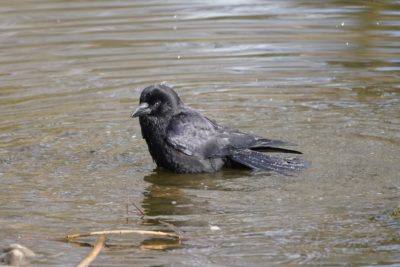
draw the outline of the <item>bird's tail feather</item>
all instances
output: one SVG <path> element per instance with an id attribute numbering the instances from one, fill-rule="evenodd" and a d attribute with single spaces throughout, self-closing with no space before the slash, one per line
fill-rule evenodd
<path id="1" fill-rule="evenodd" d="M 298 154 L 302 154 L 302 152 L 295 150 L 283 148 L 278 147 L 266 146 L 253 146 L 249 148 L 252 150 L 262 152 L 274 152 Z"/>
<path id="2" fill-rule="evenodd" d="M 295 171 L 299 171 L 304 169 L 308 166 L 308 162 L 302 160 L 297 158 L 284 158 L 273 156 L 266 155 L 249 149 L 243 150 L 236 150 L 233 154 L 229 156 L 230 160 L 237 164 L 256 170 L 273 171 L 280 173 L 286 173 Z"/>

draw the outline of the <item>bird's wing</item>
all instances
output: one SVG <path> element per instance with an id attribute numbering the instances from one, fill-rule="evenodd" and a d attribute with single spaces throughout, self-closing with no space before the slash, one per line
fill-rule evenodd
<path id="1" fill-rule="evenodd" d="M 262 137 L 241 132 L 237 130 L 225 129 L 225 135 L 229 136 L 229 141 L 232 146 L 238 149 L 249 149 L 262 152 L 279 152 L 286 153 L 303 154 L 300 152 L 295 150 L 284 148 L 280 148 L 283 146 L 292 145 L 292 144 L 279 140 L 269 139 Z"/>
<path id="2" fill-rule="evenodd" d="M 166 142 L 175 149 L 187 155 L 194 156 L 199 156 L 203 158 L 220 157 L 228 154 L 229 144 L 229 139 L 221 137 L 219 128 L 216 124 L 200 114 L 194 111 L 185 110 L 184 112 L 179 113 L 172 117 L 167 128 L 166 137 Z"/>

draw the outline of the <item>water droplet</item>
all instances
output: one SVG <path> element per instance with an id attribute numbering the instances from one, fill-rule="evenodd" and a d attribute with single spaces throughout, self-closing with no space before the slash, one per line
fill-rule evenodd
<path id="1" fill-rule="evenodd" d="M 213 225 L 210 225 L 210 230 L 213 231 L 217 231 L 221 230 L 221 228 L 217 226 Z"/>

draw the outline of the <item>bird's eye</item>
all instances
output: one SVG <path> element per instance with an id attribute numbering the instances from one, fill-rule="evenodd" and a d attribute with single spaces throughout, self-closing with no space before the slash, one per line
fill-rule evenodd
<path id="1" fill-rule="evenodd" d="M 150 104 L 152 112 L 152 114 L 155 114 L 160 112 L 161 101 L 160 103 L 160 101 L 156 101 L 152 103 L 150 103 Z"/>
<path id="2" fill-rule="evenodd" d="M 161 102 L 160 101 L 156 101 L 153 105 L 154 109 L 156 109 L 160 106 Z"/>

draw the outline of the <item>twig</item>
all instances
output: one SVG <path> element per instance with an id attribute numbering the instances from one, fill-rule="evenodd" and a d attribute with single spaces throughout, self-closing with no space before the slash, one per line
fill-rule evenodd
<path id="1" fill-rule="evenodd" d="M 130 204 L 126 203 L 126 221 L 128 224 L 129 220 L 129 205 Z"/>
<path id="2" fill-rule="evenodd" d="M 98 255 L 101 251 L 104 246 L 105 242 L 105 235 L 98 235 L 96 242 L 92 250 L 91 251 L 76 267 L 85 267 L 89 266 L 91 262 L 93 262 Z"/>
<path id="3" fill-rule="evenodd" d="M 136 205 L 134 201 L 131 201 L 132 204 L 142 216 L 142 217 L 146 216 L 146 215 L 143 210 L 142 210 Z"/>
<path id="4" fill-rule="evenodd" d="M 183 238 L 183 233 L 179 228 L 172 224 L 159 219 L 156 220 L 160 223 L 168 227 L 173 231 L 179 235 L 182 240 Z M 146 216 L 145 212 L 136 205 L 134 201 L 131 201 L 132 205 L 136 208 L 139 213 L 141 214 L 142 218 L 145 218 Z"/>
<path id="5" fill-rule="evenodd" d="M 154 235 L 171 237 L 179 239 L 182 239 L 179 235 L 172 233 L 163 232 L 159 231 L 136 230 L 109 230 L 105 231 L 98 231 L 87 233 L 79 234 L 75 234 L 65 235 L 64 238 L 69 239 L 84 237 L 101 235 L 114 234 L 135 234 L 150 235 Z"/>
<path id="6" fill-rule="evenodd" d="M 185 239 L 184 234 L 179 228 L 172 224 L 168 222 L 160 220 L 158 220 L 159 223 L 164 225 L 168 227 L 173 231 L 179 235 L 180 239 Z"/>

